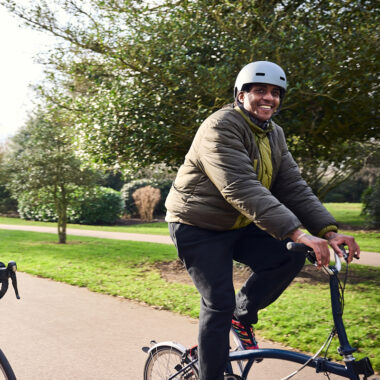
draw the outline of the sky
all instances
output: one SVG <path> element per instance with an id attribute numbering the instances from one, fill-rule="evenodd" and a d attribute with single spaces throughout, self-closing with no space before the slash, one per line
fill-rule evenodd
<path id="1" fill-rule="evenodd" d="M 45 51 L 54 43 L 54 38 L 40 32 L 34 31 L 24 26 L 18 27 L 22 24 L 18 19 L 8 13 L 6 9 L 0 6 L 0 142 L 4 142 L 8 138 L 14 135 L 23 124 L 28 114 L 33 108 L 33 99 L 34 95 L 30 85 L 36 83 L 42 79 L 42 75 L 43 69 L 41 64 L 38 64 L 34 58 L 37 53 Z"/>

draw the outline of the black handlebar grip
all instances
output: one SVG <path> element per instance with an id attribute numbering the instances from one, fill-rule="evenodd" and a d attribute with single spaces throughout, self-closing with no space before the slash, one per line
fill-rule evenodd
<path id="1" fill-rule="evenodd" d="M 300 243 L 288 242 L 286 246 L 288 250 L 293 251 L 306 253 L 305 254 L 311 249 L 309 247 L 304 244 Z"/>
<path id="2" fill-rule="evenodd" d="M 313 264 L 315 264 L 317 261 L 314 251 L 309 247 L 304 244 L 300 243 L 288 242 L 287 245 L 286 244 L 288 250 L 298 252 L 304 253 L 308 260 Z"/>

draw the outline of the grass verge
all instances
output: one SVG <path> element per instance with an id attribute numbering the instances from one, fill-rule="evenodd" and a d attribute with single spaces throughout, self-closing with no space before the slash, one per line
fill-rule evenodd
<path id="1" fill-rule="evenodd" d="M 361 215 L 363 204 L 361 203 L 324 203 L 324 205 L 329 212 L 333 215 L 336 220 L 340 223 L 357 227 L 361 227 L 365 225 L 366 221 L 363 215 Z"/>
<path id="2" fill-rule="evenodd" d="M 195 288 L 189 285 L 165 282 L 154 267 L 154 263 L 161 261 L 170 261 L 176 258 L 175 248 L 169 245 L 78 237 L 70 237 L 67 245 L 56 244 L 54 234 L 0 230 L 0 243 L 1 261 L 6 262 L 12 259 L 17 261 L 19 270 L 74 285 L 85 287 L 94 291 L 141 301 L 154 306 L 194 317 L 199 315 L 199 297 Z M 258 328 L 262 336 L 286 344 L 303 351 L 312 352 L 317 350 L 332 326 L 328 288 L 327 284 L 296 284 L 290 286 L 279 300 L 261 312 Z M 360 266 L 351 267 L 356 279 L 363 279 L 348 285 L 344 319 L 352 345 L 360 344 L 359 357 L 370 356 L 376 370 L 380 372 L 380 350 L 378 339 L 380 321 L 379 304 L 380 269 Z M 334 347 L 330 352 L 332 357 L 339 359 Z"/>

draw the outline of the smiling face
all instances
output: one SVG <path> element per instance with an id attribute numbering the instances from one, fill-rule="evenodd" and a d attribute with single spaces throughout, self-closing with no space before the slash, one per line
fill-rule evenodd
<path id="1" fill-rule="evenodd" d="M 280 96 L 281 92 L 279 87 L 273 85 L 256 83 L 251 86 L 250 92 L 242 91 L 238 94 L 238 99 L 243 105 L 246 110 L 259 120 L 264 121 L 270 119 L 277 109 L 280 103 Z"/>

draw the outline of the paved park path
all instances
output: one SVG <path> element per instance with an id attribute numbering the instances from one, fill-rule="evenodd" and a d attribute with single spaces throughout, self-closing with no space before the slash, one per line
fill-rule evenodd
<path id="1" fill-rule="evenodd" d="M 148 344 L 151 339 L 158 341 L 175 340 L 187 346 L 196 343 L 197 327 L 198 321 L 117 297 L 113 297 L 91 292 L 84 288 L 80 288 L 25 274 L 19 272 L 18 277 L 21 300 L 15 300 L 12 287 L 0 302 L 0 347 L 6 354 L 12 365 L 19 380 L 141 380 L 146 354 L 142 352 L 141 347 Z M 286 362 L 266 360 L 257 365 L 250 380 L 279 380 L 298 366 Z M 306 369 L 292 379 L 321 380 L 327 378 L 322 374 L 317 374 L 311 369 Z M 272 347 L 281 347 L 260 339 L 261 347 L 265 348 Z M 73 231 L 83 235 L 84 230 L 70 230 L 69 234 Z M 96 231 L 95 237 L 104 237 L 103 233 Z M 338 380 L 338 377 L 331 376 L 331 380 Z"/>

